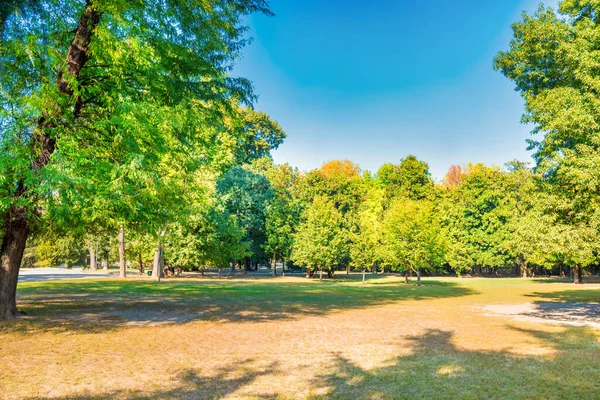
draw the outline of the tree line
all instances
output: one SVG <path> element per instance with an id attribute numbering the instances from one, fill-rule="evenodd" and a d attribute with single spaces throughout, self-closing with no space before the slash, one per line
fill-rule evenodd
<path id="1" fill-rule="evenodd" d="M 386 163 L 375 173 L 360 170 L 358 165 L 347 160 L 334 160 L 315 170 L 304 173 L 286 164 L 274 164 L 268 154 L 231 167 L 213 180 L 203 179 L 203 185 L 189 190 L 207 190 L 210 194 L 165 225 L 163 232 L 143 232 L 130 227 L 127 254 L 143 271 L 145 266 L 153 264 L 155 277 L 160 277 L 162 257 L 168 269 L 201 270 L 208 268 L 254 271 L 261 265 L 283 262 L 289 268 L 303 268 L 310 278 L 315 273 L 332 277 L 336 271 L 382 271 L 416 275 L 427 274 L 514 275 L 525 277 L 546 274 L 573 276 L 576 283 L 582 281 L 582 272 L 596 270 L 598 263 L 598 231 L 595 226 L 567 224 L 561 221 L 560 211 L 573 206 L 551 191 L 547 177 L 521 162 L 513 161 L 502 167 L 475 164 L 452 166 L 441 182 L 434 182 L 426 162 L 409 155 L 397 164 Z M 98 235 L 88 228 L 83 237 L 42 235 L 35 246 L 41 259 L 53 259 L 55 263 L 81 260 L 82 243 L 86 244 L 91 262 L 97 253 L 105 255 L 104 266 L 117 259 L 117 231 L 103 230 Z M 94 261 L 89 267 L 97 268 Z"/>

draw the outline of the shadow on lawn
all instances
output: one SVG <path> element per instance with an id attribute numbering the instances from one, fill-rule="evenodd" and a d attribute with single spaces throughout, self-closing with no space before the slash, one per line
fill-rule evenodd
<path id="1" fill-rule="evenodd" d="M 560 333 L 520 330 L 542 340 L 557 352 L 553 357 L 519 357 L 503 351 L 472 351 L 459 349 L 452 342 L 452 333 L 432 329 L 422 336 L 410 338 L 414 345 L 414 354 L 397 358 L 388 366 L 372 370 L 365 370 L 337 354 L 332 373 L 323 377 L 318 385 L 327 390 L 327 395 L 312 398 L 377 398 L 381 399 L 404 398 L 442 398 L 453 399 L 460 398 L 479 399 L 502 398 L 566 398 L 597 399 L 600 388 L 599 374 L 600 360 L 597 343 L 597 334 L 592 330 L 581 328 L 570 328 Z"/>
<path id="2" fill-rule="evenodd" d="M 598 331 L 581 328 L 571 328 L 551 333 L 533 330 L 513 329 L 532 336 L 541 341 L 555 353 L 544 357 L 534 356 L 517 356 L 504 351 L 478 351 L 459 349 L 453 342 L 452 333 L 439 330 L 428 330 L 424 335 L 410 338 L 413 350 L 412 354 L 396 358 L 382 367 L 369 370 L 364 369 L 338 354 L 334 354 L 332 364 L 322 369 L 323 373 L 320 379 L 307 381 L 307 386 L 313 392 L 318 390 L 323 395 L 307 397 L 314 399 L 361 399 L 432 398 L 455 399 L 534 398 L 557 399 L 564 398 L 597 399 L 600 388 L 598 377 L 600 362 L 598 355 Z M 222 368 L 211 377 L 203 377 L 191 369 L 182 373 L 175 386 L 167 390 L 155 391 L 116 391 L 93 395 L 76 395 L 59 398 L 65 400 L 101 398 L 114 399 L 168 399 L 172 398 L 195 399 L 221 398 L 227 395 L 234 395 L 259 377 L 294 372 L 287 371 L 274 362 L 263 368 L 247 367 L 253 364 L 253 359 L 240 364 Z M 279 393 L 259 395 L 253 394 L 251 398 L 286 398 L 294 394 L 282 388 Z M 235 376 L 229 375 L 232 370 L 237 372 Z"/>
<path id="3" fill-rule="evenodd" d="M 267 367 L 255 369 L 238 365 L 225 368 L 220 368 L 210 377 L 203 376 L 192 369 L 186 370 L 179 374 L 175 386 L 165 390 L 149 392 L 142 391 L 122 390 L 107 392 L 100 395 L 77 395 L 53 398 L 57 400 L 64 400 L 117 399 L 133 399 L 137 400 L 146 399 L 215 399 L 224 397 L 251 383 L 260 376 L 272 374 L 278 369 L 278 364 L 274 362 Z M 276 399 L 276 394 L 258 397 L 264 399 Z M 242 365 L 252 364 L 255 360 L 246 360 L 241 362 Z M 164 381 L 165 376 L 157 376 L 157 381 Z M 235 376 L 230 375 L 232 370 L 236 371 Z"/>
<path id="4" fill-rule="evenodd" d="M 583 289 L 581 287 L 570 290 L 551 292 L 537 292 L 526 295 L 529 297 L 540 298 L 546 300 L 558 302 L 579 303 L 600 303 L 600 288 L 596 289 L 589 289 L 587 288 Z"/>
<path id="5" fill-rule="evenodd" d="M 88 280 L 30 283 L 20 287 L 18 304 L 21 310 L 26 311 L 29 316 L 0 326 L 0 332 L 40 330 L 61 331 L 103 332 L 121 327 L 186 323 L 195 320 L 249 322 L 292 319 L 309 315 L 323 315 L 355 308 L 360 308 L 386 304 L 406 300 L 423 300 L 463 296 L 475 294 L 474 290 L 448 282 L 425 281 L 422 287 L 401 284 L 385 285 L 364 285 L 342 284 L 331 281 L 322 283 L 300 279 L 296 282 L 279 282 L 271 280 L 244 281 L 228 280 L 167 281 L 158 285 L 149 281 Z"/>

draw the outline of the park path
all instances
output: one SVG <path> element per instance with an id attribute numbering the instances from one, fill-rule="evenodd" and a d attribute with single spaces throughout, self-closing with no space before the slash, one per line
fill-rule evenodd
<path id="1" fill-rule="evenodd" d="M 27 282 L 46 281 L 55 280 L 74 279 L 97 278 L 107 278 L 114 277 L 114 275 L 104 272 L 100 270 L 96 272 L 85 272 L 80 268 L 66 269 L 68 268 L 21 268 L 19 274 L 19 282 Z"/>

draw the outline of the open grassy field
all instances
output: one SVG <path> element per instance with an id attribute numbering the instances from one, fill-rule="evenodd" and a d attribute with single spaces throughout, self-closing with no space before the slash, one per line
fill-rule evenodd
<path id="1" fill-rule="evenodd" d="M 338 279 L 321 283 L 300 278 L 252 279 L 170 279 L 158 285 L 147 280 L 117 279 L 35 282 L 19 284 L 19 302 L 29 317 L 0 325 L 0 396 L 6 398 L 53 398 L 58 399 L 125 398 L 338 398 L 342 399 L 435 398 L 563 398 L 600 398 L 600 284 L 580 286 L 549 280 L 491 279 L 426 279 L 423 286 L 404 285 L 398 277 L 379 277 L 363 285 L 357 280 Z"/>

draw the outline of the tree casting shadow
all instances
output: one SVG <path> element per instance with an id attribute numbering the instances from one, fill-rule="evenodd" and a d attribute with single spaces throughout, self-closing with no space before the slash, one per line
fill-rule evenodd
<path id="1" fill-rule="evenodd" d="M 277 320 L 290 320 L 305 316 L 316 316 L 359 308 L 363 308 L 408 300 L 424 300 L 472 295 L 476 291 L 453 283 L 428 281 L 421 286 L 397 284 L 389 285 L 358 285 L 329 282 L 307 281 L 300 279 L 296 282 L 225 280 L 167 281 L 159 285 L 148 281 L 124 281 L 103 279 L 30 283 L 19 291 L 19 307 L 28 314 L 27 318 L 0 325 L 0 332 L 38 330 L 61 331 L 102 332 L 123 327 L 146 325 L 181 324 L 199 320 L 234 322 L 251 322 Z"/>

